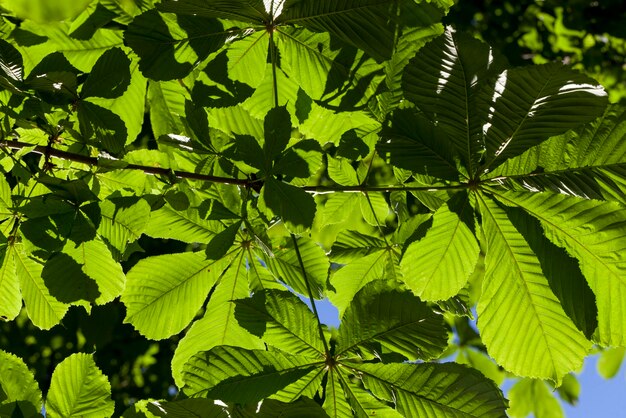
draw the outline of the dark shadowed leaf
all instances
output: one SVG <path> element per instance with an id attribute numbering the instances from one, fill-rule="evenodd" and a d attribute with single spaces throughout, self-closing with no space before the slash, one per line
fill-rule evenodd
<path id="1" fill-rule="evenodd" d="M 120 96 L 125 92 L 129 85 L 131 80 L 130 67 L 130 60 L 120 48 L 112 48 L 104 53 L 98 60 L 92 69 L 89 76 L 82 87 L 81 94 L 82 99 L 89 97 L 115 98 Z"/>

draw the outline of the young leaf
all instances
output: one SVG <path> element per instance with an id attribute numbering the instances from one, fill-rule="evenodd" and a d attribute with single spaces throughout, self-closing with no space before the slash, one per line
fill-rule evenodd
<path id="1" fill-rule="evenodd" d="M 57 417 L 80 416 L 93 418 L 112 415 L 114 411 L 114 403 L 111 399 L 111 387 L 106 376 L 100 370 L 95 363 L 91 355 L 79 353 L 70 356 L 61 362 L 56 368 L 53 373 L 45 407 L 47 415 L 52 418 Z"/>

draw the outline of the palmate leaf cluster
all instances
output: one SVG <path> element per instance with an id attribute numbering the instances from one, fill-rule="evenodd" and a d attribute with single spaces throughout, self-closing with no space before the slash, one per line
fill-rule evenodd
<path id="1" fill-rule="evenodd" d="M 503 370 L 515 376 L 546 380 L 568 395 L 572 377 L 593 346 L 626 346 L 626 109 L 608 103 L 607 94 L 596 81 L 559 63 L 514 68 L 487 44 L 440 24 L 452 1 L 346 1 L 174 0 L 130 2 L 95 0 L 40 14 L 13 3 L 0 22 L 0 94 L 2 147 L 0 189 L 0 318 L 13 322 L 22 310 L 36 327 L 46 330 L 63 323 L 68 311 L 120 302 L 125 308 L 125 322 L 151 341 L 181 336 L 170 364 L 178 399 L 143 399 L 132 410 L 137 416 L 334 416 L 505 417 L 508 403 L 498 388 Z M 56 367 L 45 400 L 23 361 L 0 350 L 0 405 L 2 413 L 34 416 L 44 405 L 49 416 L 101 416 L 114 414 L 109 382 L 95 364 L 96 354 L 73 354 Z M 534 402 L 556 402 L 544 381 L 524 379 L 512 391 L 511 415 L 524 416 Z M 336 329 L 321 324 L 314 300 L 327 299 L 340 311 L 341 325 Z M 177 251 L 145 252 L 146 243 L 177 243 Z M 457 350 L 459 364 L 435 362 Z M 478 332 L 468 325 L 476 312 Z"/>

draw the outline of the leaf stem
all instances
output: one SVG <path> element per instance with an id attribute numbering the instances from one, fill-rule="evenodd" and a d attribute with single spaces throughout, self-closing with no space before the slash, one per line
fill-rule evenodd
<path id="1" fill-rule="evenodd" d="M 305 268 L 299 249 L 296 236 L 291 232 L 291 236 L 298 261 L 303 275 L 311 305 L 312 309 L 317 320 L 319 333 L 323 343 L 325 351 L 326 356 L 330 356 L 330 351 L 324 333 L 322 325 L 312 292 Z"/>

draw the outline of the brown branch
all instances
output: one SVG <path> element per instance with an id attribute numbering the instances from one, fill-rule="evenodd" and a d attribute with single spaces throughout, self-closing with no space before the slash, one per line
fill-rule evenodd
<path id="1" fill-rule="evenodd" d="M 147 174 L 160 175 L 168 176 L 172 175 L 178 178 L 205 181 L 228 184 L 240 185 L 248 187 L 259 180 L 238 179 L 221 177 L 170 169 L 161 167 L 156 167 L 134 164 L 126 164 L 119 169 L 140 170 Z M 30 144 L 17 141 L 10 141 L 4 140 L 0 142 L 0 147 L 4 148 L 17 149 L 29 148 L 34 147 L 32 151 L 33 152 L 65 160 L 77 162 L 92 166 L 98 166 L 99 162 L 98 158 L 69 152 L 43 146 Z"/>
<path id="2" fill-rule="evenodd" d="M 208 175 L 165 168 L 134 164 L 128 164 L 115 169 L 138 170 L 147 174 L 169 176 L 174 176 L 178 178 L 202 181 L 251 187 L 258 184 L 262 184 L 263 179 L 238 179 Z M 304 186 L 300 189 L 310 193 L 339 192 L 381 192 L 404 191 L 426 191 L 457 190 L 469 188 L 467 184 L 459 184 L 457 185 L 431 186 L 370 186 L 366 185 L 344 186 L 337 185 L 333 186 Z M 37 145 L 16 141 L 0 140 L 0 148 L 17 149 L 32 148 L 32 152 L 43 155 L 93 166 L 100 166 L 98 157 L 93 157 L 52 148 L 47 146 Z"/>

